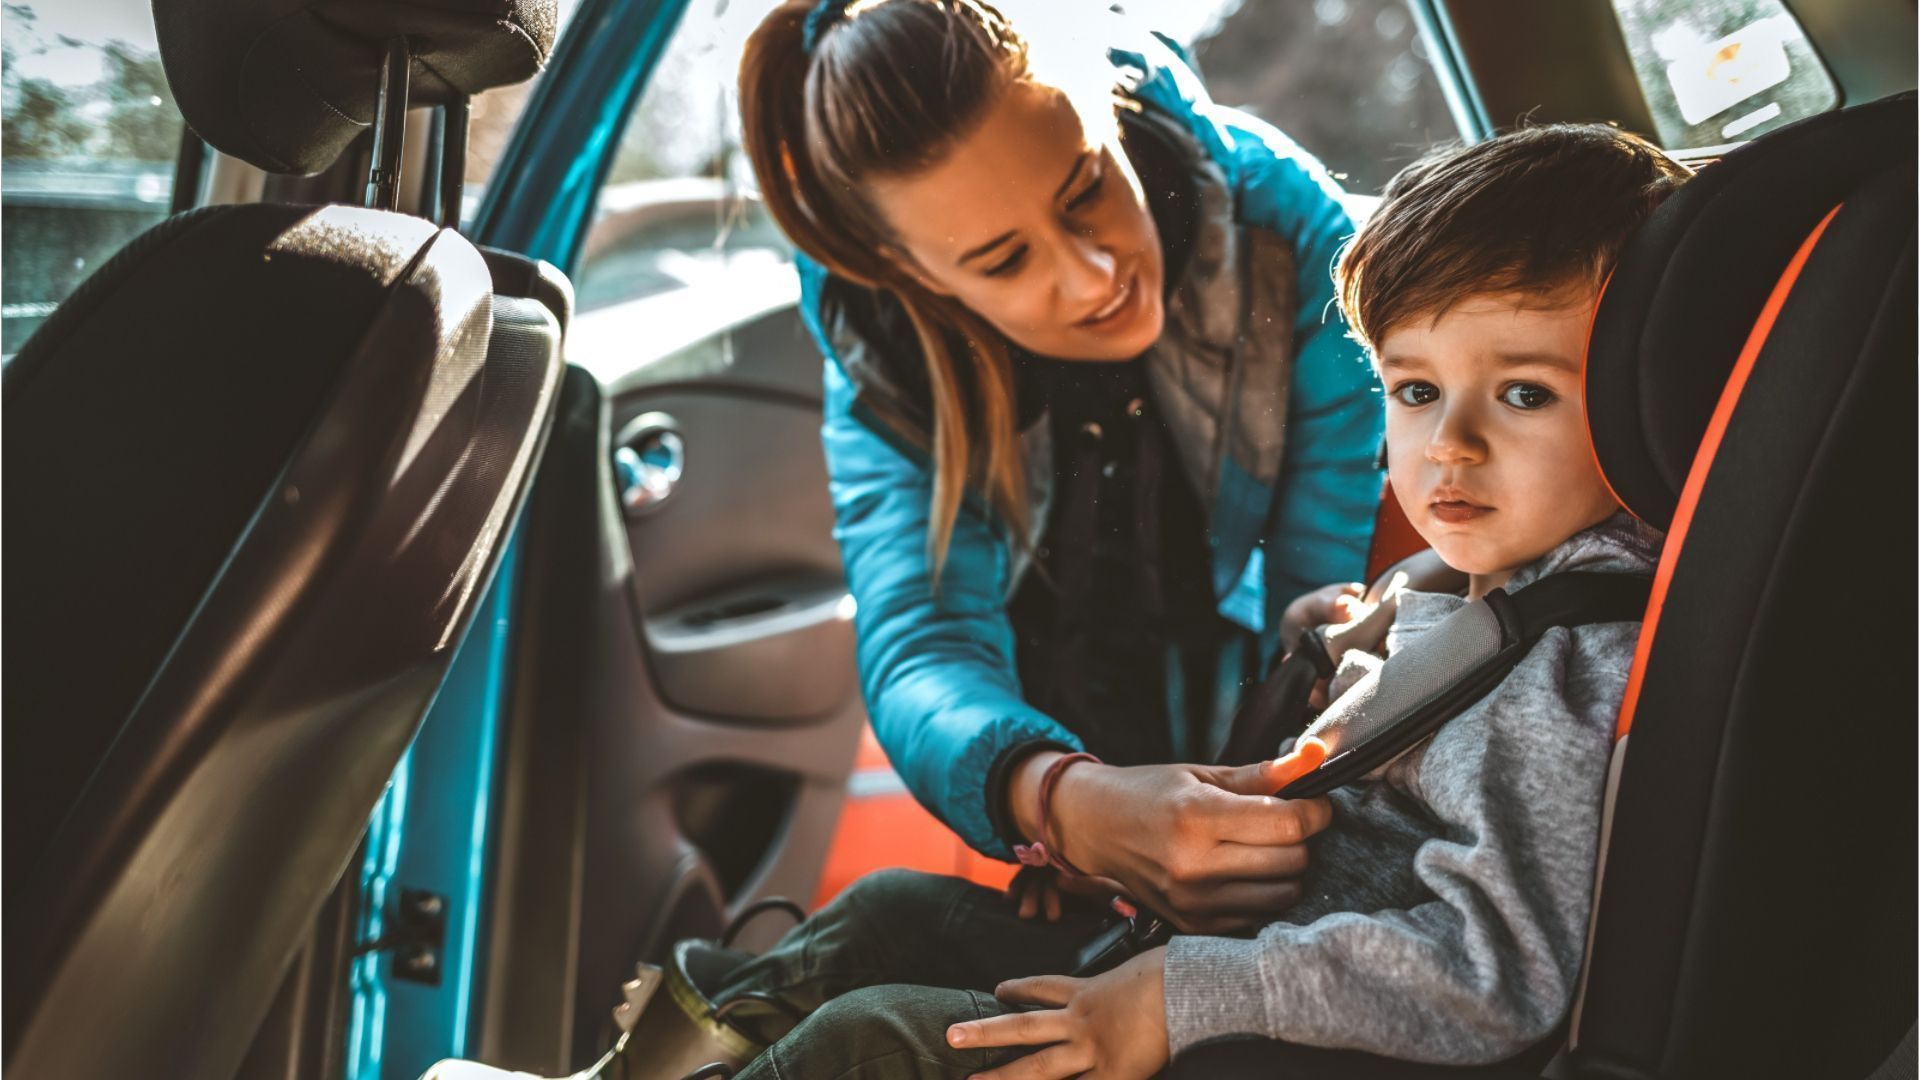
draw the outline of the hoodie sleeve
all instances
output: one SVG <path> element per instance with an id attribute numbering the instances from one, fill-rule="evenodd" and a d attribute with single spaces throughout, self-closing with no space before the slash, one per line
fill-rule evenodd
<path id="1" fill-rule="evenodd" d="M 1477 1064 L 1503 1060 L 1549 1037 L 1569 1009 L 1584 949 L 1611 732 L 1631 656 L 1633 627 L 1582 627 L 1579 648 L 1566 628 L 1552 630 L 1491 696 L 1443 728 L 1440 737 L 1392 766 L 1437 820 L 1436 836 L 1418 844 L 1413 869 L 1426 900 L 1400 909 L 1334 912 L 1304 924 L 1271 923 L 1253 940 L 1177 936 L 1166 955 L 1165 995 L 1170 1047 L 1176 1053 L 1208 1038 L 1239 1033 L 1441 1064 Z M 1381 782 L 1339 793 L 1333 826 L 1349 839 L 1406 827 L 1406 797 Z M 1350 840 L 1336 853 L 1316 844 L 1313 859 L 1342 858 L 1341 875 L 1367 875 L 1365 840 Z"/>
<path id="2" fill-rule="evenodd" d="M 911 793 L 975 849 L 1001 859 L 1012 857 L 991 804 L 1012 754 L 1040 744 L 1079 750 L 1079 738 L 1023 700 L 1015 668 L 1013 636 L 1004 605 L 1010 571 L 1007 547 L 992 524 L 974 507 L 963 504 L 937 588 L 926 553 L 932 482 L 928 468 L 855 416 L 853 387 L 841 366 L 819 319 L 820 270 L 803 268 L 803 315 L 826 359 L 823 441 L 847 584 L 857 604 L 855 627 L 863 690 L 875 735 Z"/>

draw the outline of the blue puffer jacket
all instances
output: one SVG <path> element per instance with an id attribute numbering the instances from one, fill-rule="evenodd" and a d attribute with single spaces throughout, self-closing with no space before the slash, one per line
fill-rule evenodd
<path id="1" fill-rule="evenodd" d="M 1218 229 L 1200 238 L 1183 293 L 1169 299 L 1169 328 L 1155 351 L 1180 356 L 1179 371 L 1206 369 L 1201 385 L 1181 385 L 1185 414 L 1169 408 L 1170 422 L 1207 508 L 1219 610 L 1272 645 L 1285 604 L 1308 589 L 1361 576 L 1381 487 L 1375 463 L 1384 423 L 1377 383 L 1332 303 L 1331 262 L 1353 227 L 1324 168 L 1272 126 L 1210 101 L 1193 70 L 1159 40 L 1143 39 L 1109 51 L 1146 113 L 1177 131 L 1217 190 Z M 989 786 L 1014 752 L 1037 742 L 1079 747 L 1075 734 L 1022 700 L 1006 606 L 1020 570 L 1002 525 L 974 499 L 962 506 L 937 593 L 931 582 L 926 545 L 932 480 L 927 443 L 876 371 L 870 342 L 856 341 L 822 298 L 829 282 L 823 268 L 802 258 L 802 314 L 826 357 L 823 437 L 848 584 L 858 603 L 856 626 L 864 691 L 877 737 L 912 793 L 977 850 L 1005 859 L 1010 855 L 988 807 Z M 1285 280 L 1242 287 L 1233 280 L 1237 259 Z M 1221 335 L 1221 306 L 1231 312 L 1221 340 L 1197 343 L 1168 337 Z"/>

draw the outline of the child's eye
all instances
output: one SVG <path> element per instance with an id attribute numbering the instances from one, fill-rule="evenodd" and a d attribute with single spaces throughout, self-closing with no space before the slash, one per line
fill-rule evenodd
<path id="1" fill-rule="evenodd" d="M 1430 403 L 1439 397 L 1439 389 L 1429 382 L 1410 380 L 1396 385 L 1390 392 L 1390 396 L 1406 406 L 1418 406 Z"/>
<path id="2" fill-rule="evenodd" d="M 1504 389 L 1500 395 L 1500 400 L 1509 405 L 1522 410 L 1534 410 L 1542 408 L 1556 400 L 1556 395 L 1550 390 L 1537 384 L 1515 383 Z"/>
<path id="3" fill-rule="evenodd" d="M 1017 268 L 1019 264 L 1023 261 L 1028 249 L 1026 245 L 1019 245 L 1005 259 L 983 270 L 986 276 L 1002 276 Z"/>

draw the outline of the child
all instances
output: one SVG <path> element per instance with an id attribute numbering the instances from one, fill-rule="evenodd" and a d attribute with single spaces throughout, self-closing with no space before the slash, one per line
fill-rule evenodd
<path id="1" fill-rule="evenodd" d="M 1501 685 L 1422 744 L 1366 780 L 1333 795 L 1333 824 L 1314 840 L 1303 900 L 1252 940 L 1183 936 L 1099 979 L 1028 978 L 999 987 L 1000 1000 L 1052 1008 L 954 1025 L 953 1046 L 1056 1044 L 987 1077 L 1150 1076 L 1170 1055 L 1211 1037 L 1246 1033 L 1437 1063 L 1485 1063 L 1509 1057 L 1550 1036 L 1571 1005 L 1589 917 L 1605 772 L 1639 627 L 1617 623 L 1550 631 Z M 1389 477 L 1408 519 L 1445 562 L 1470 577 L 1466 597 L 1403 591 L 1384 644 L 1391 653 L 1473 598 L 1567 569 L 1651 573 L 1660 537 L 1623 513 L 1599 472 L 1586 438 L 1581 377 L 1587 331 L 1601 284 L 1628 235 L 1687 174 L 1651 146 L 1608 127 L 1555 125 L 1528 129 L 1423 159 L 1395 177 L 1380 208 L 1343 255 L 1338 270 L 1343 311 L 1370 351 L 1386 392 Z M 1348 651 L 1331 687 L 1335 696 L 1379 658 Z"/>
<path id="2" fill-rule="evenodd" d="M 1149 1078 L 1181 1050 L 1216 1036 L 1257 1035 L 1439 1064 L 1503 1060 L 1549 1037 L 1570 1008 L 1588 924 L 1605 774 L 1638 626 L 1616 623 L 1550 630 L 1498 687 L 1395 762 L 1331 797 L 1332 821 L 1312 839 L 1301 900 L 1251 939 L 1183 935 L 1094 979 L 1007 975 L 1072 969 L 1074 948 L 1097 925 L 1092 914 L 1021 924 L 995 895 L 957 880 L 892 872 L 865 879 L 759 959 L 708 957 L 712 1000 L 810 1014 L 798 1025 L 763 1010 L 762 1039 L 786 1033 L 742 1077 L 823 1075 Z M 1338 270 L 1344 313 L 1371 353 L 1386 391 L 1389 478 L 1407 516 L 1444 562 L 1468 576 L 1467 597 L 1404 591 L 1365 621 L 1385 624 L 1389 654 L 1471 599 L 1569 569 L 1650 573 L 1660 538 L 1621 512 L 1589 452 L 1581 380 L 1586 334 L 1600 285 L 1627 237 L 1687 175 L 1650 145 L 1605 126 L 1534 127 L 1416 162 L 1393 181 L 1380 208 L 1342 256 Z M 1330 606 L 1348 611 L 1347 587 L 1331 587 L 1298 600 L 1288 623 Z M 1331 686 L 1335 695 L 1378 658 L 1351 648 Z"/>

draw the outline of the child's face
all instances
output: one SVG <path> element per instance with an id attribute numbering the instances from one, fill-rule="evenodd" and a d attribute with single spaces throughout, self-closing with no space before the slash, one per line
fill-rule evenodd
<path id="1" fill-rule="evenodd" d="M 1584 419 L 1582 367 L 1594 293 L 1583 286 L 1548 297 L 1504 292 L 1467 298 L 1436 319 L 1418 316 L 1387 332 L 1378 344 L 1376 360 L 1386 392 L 1389 474 L 1396 496 L 1415 528 L 1447 564 L 1474 577 L 1474 596 L 1503 583 L 1508 575 L 1550 551 L 1574 533 L 1607 518 L 1618 506 L 1599 474 L 1590 449 Z"/>

